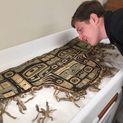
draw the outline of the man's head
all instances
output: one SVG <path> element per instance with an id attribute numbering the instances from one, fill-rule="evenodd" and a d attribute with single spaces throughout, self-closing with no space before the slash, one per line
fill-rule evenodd
<path id="1" fill-rule="evenodd" d="M 72 18 L 71 23 L 72 27 L 74 27 L 77 31 L 79 34 L 79 36 L 81 40 L 85 40 L 92 45 L 94 45 L 98 43 L 102 38 L 101 34 L 102 30 L 100 27 L 102 26 L 103 18 L 103 14 L 104 16 L 105 11 L 103 7 L 98 1 L 94 0 L 92 1 L 86 1 L 81 4 L 77 9 Z"/>

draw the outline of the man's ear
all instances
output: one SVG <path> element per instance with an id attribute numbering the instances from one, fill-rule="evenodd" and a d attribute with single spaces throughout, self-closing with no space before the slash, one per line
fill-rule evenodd
<path id="1" fill-rule="evenodd" d="M 92 13 L 90 15 L 90 23 L 93 23 L 98 24 L 99 20 L 99 17 L 96 15 L 98 14 Z"/>

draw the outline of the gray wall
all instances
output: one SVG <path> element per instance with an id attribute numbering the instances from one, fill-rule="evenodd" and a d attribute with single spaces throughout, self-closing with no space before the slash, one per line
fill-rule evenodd
<path id="1" fill-rule="evenodd" d="M 81 2 L 86 1 L 84 0 L 0 0 L 0 50 L 24 43 L 38 38 L 44 36 L 57 32 L 65 30 L 71 28 L 70 22 L 73 14 Z M 103 3 L 104 0 L 99 0 Z"/>

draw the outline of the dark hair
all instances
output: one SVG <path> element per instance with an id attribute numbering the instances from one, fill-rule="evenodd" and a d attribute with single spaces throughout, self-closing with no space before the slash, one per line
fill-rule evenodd
<path id="1" fill-rule="evenodd" d="M 93 13 L 97 14 L 98 17 L 100 17 L 104 15 L 105 11 L 103 7 L 100 2 L 96 0 L 91 0 L 93 1 L 86 1 L 81 4 L 77 9 L 72 18 L 71 23 L 72 27 L 76 28 L 75 27 L 75 22 L 78 21 L 88 21 L 90 18 L 90 14 Z"/>

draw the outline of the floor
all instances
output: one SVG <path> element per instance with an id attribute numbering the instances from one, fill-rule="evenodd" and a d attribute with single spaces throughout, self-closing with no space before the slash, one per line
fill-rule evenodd
<path id="1" fill-rule="evenodd" d="M 108 0 L 106 4 L 104 6 L 106 10 L 113 10 L 113 11 L 119 8 L 123 7 L 123 0 Z M 112 123 L 123 123 L 123 98 L 122 96 L 122 100 L 115 115 L 114 119 Z"/>

